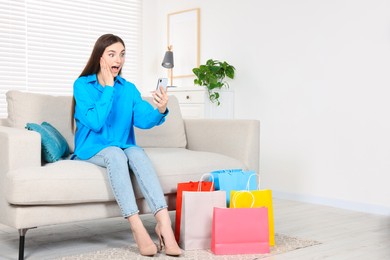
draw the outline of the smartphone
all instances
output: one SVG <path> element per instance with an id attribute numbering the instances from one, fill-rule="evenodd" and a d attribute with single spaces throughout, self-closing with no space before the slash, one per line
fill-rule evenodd
<path id="1" fill-rule="evenodd" d="M 160 86 L 162 86 L 165 92 L 166 91 L 167 91 L 168 78 L 159 78 L 157 83 L 156 90 L 157 91 L 161 92 L 160 91 Z"/>

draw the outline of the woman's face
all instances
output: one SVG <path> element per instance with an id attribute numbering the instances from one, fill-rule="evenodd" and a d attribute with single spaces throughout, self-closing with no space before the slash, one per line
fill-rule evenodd
<path id="1" fill-rule="evenodd" d="M 123 45 L 119 42 L 118 42 L 106 47 L 106 48 L 103 53 L 102 57 L 105 61 L 107 65 L 110 69 L 113 76 L 116 77 L 119 73 L 122 68 L 125 61 L 125 49 Z"/>

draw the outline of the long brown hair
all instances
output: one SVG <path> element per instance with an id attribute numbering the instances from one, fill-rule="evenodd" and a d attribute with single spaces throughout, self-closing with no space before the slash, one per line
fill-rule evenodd
<path id="1" fill-rule="evenodd" d="M 100 70 L 100 59 L 102 56 L 104 52 L 107 47 L 118 42 L 119 42 L 125 47 L 124 41 L 118 36 L 111 34 L 105 34 L 101 36 L 100 36 L 95 43 L 94 47 L 87 63 L 85 67 L 79 76 L 80 77 L 89 75 L 93 74 L 97 74 Z M 71 112 L 71 123 L 72 131 L 75 132 L 75 124 L 74 120 L 75 106 L 76 102 L 74 96 L 73 96 Z M 121 74 L 121 71 L 119 71 L 119 74 Z"/>

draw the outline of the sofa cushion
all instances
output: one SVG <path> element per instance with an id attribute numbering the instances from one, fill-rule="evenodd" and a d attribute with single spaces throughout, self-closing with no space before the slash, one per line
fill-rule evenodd
<path id="1" fill-rule="evenodd" d="M 41 125 L 33 123 L 26 123 L 26 129 L 38 132 L 41 136 L 41 141 L 42 151 L 43 157 L 46 162 L 54 162 L 59 160 L 63 157 L 69 156 L 69 147 L 66 139 L 62 136 L 60 132 L 47 122 L 43 122 Z"/>
<path id="2" fill-rule="evenodd" d="M 39 205 L 68 204 L 115 201 L 107 178 L 106 169 L 87 162 L 74 160 L 62 160 L 54 163 L 49 163 L 42 167 L 28 167 L 15 170 L 8 173 L 5 184 L 7 200 L 10 204 L 23 205 Z M 237 160 L 220 154 L 205 152 L 193 151 L 181 148 L 147 148 L 145 150 L 154 165 L 160 181 L 164 194 L 176 194 L 177 182 L 198 181 L 203 174 L 216 170 L 231 168 L 245 168 L 244 164 Z M 141 198 L 143 197 L 134 178 L 132 178 L 136 198 Z"/>
<path id="3" fill-rule="evenodd" d="M 165 121 L 162 125 L 154 127 L 150 129 L 141 129 L 135 128 L 136 144 L 144 148 L 149 147 L 179 148 L 184 148 L 187 144 L 185 132 L 184 122 L 182 117 L 178 100 L 175 96 L 169 96 L 169 100 L 168 104 L 169 114 L 166 116 Z M 152 101 L 152 97 L 145 97 L 143 98 L 155 107 Z"/>
<path id="4" fill-rule="evenodd" d="M 19 128 L 24 128 L 28 122 L 32 122 L 40 124 L 45 121 L 48 122 L 56 128 L 66 139 L 71 151 L 74 151 L 74 137 L 71 128 L 71 114 L 72 96 L 54 96 L 50 95 L 27 92 L 11 90 L 6 93 L 8 109 L 8 120 L 9 126 Z"/>
<path id="5" fill-rule="evenodd" d="M 200 151 L 195 151 L 182 148 L 146 148 L 145 150 L 152 162 L 159 176 L 160 181 L 164 194 L 176 193 L 178 182 L 198 181 L 202 175 L 216 170 L 241 168 L 246 169 L 247 168 L 244 163 L 231 157 L 216 153 Z"/>
<path id="6" fill-rule="evenodd" d="M 68 204 L 94 202 L 111 201 L 115 200 L 109 187 L 108 181 L 106 177 L 106 169 L 87 162 L 71 160 L 61 160 L 54 163 L 49 163 L 42 167 L 31 167 L 21 168 L 8 173 L 6 180 L 6 194 L 8 202 L 12 204 L 23 205 L 45 205 Z"/>

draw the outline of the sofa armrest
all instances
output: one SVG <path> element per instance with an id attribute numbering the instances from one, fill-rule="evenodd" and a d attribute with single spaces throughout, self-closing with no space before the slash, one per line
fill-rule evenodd
<path id="1" fill-rule="evenodd" d="M 8 126 L 8 119 L 6 118 L 0 118 L 0 126 Z"/>
<path id="2" fill-rule="evenodd" d="M 241 161 L 246 165 L 248 170 L 253 170 L 259 173 L 260 122 L 256 120 L 216 119 L 184 119 L 187 141 L 187 148 L 191 150 L 213 152 L 223 154 L 232 157 Z"/>
<path id="3" fill-rule="evenodd" d="M 2 175 L 12 170 L 28 166 L 41 166 L 41 138 L 39 133 L 22 129 L 0 126 L 0 175 Z M 0 176 L 2 178 L 5 176 Z"/>

